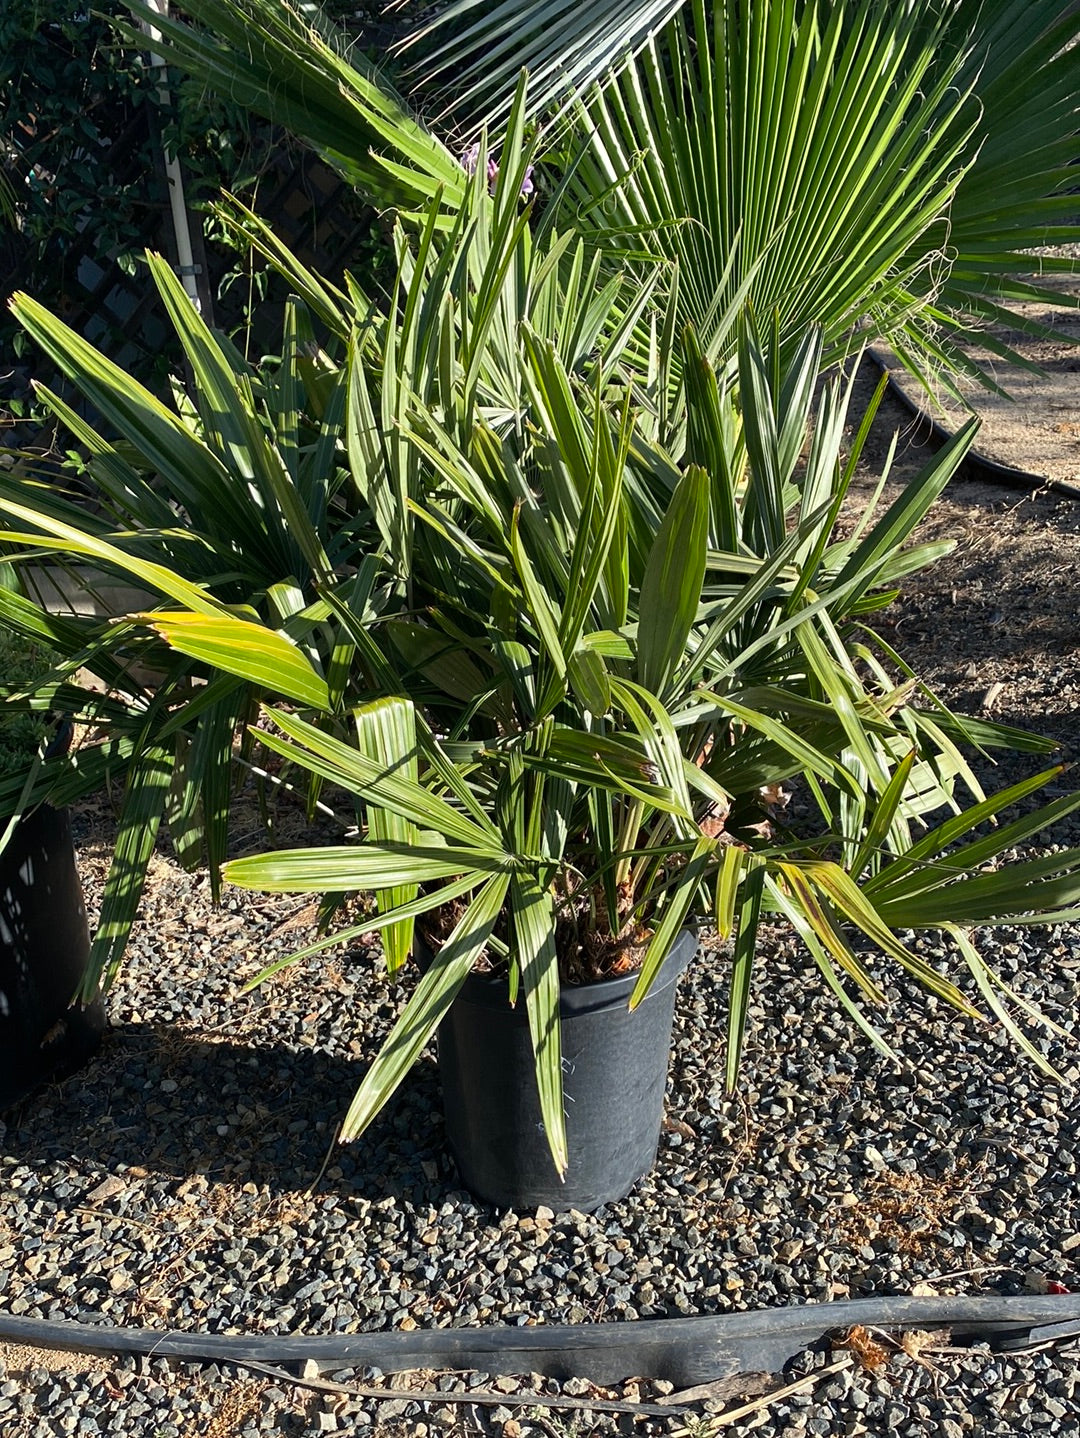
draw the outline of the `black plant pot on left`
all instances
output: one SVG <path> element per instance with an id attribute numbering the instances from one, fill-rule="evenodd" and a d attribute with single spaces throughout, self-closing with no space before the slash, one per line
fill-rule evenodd
<path id="1" fill-rule="evenodd" d="M 43 805 L 19 819 L 6 846 L 0 852 L 0 1112 L 12 1106 L 45 1082 L 71 1074 L 97 1050 L 105 1027 L 105 1009 L 100 997 L 85 1006 L 74 999 L 85 972 L 90 944 L 86 913 L 67 811 Z M 58 734 L 54 749 L 71 738 Z"/>

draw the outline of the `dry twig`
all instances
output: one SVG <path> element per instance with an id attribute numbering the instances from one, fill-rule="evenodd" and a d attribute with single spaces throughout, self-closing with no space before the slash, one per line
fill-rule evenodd
<path id="1" fill-rule="evenodd" d="M 792 1383 L 776 1389 L 764 1396 L 724 1412 L 710 1419 L 702 1426 L 696 1429 L 682 1428 L 675 1430 L 670 1438 L 702 1438 L 789 1397 L 814 1386 L 822 1380 L 852 1366 L 854 1361 L 850 1355 L 838 1360 Z"/>

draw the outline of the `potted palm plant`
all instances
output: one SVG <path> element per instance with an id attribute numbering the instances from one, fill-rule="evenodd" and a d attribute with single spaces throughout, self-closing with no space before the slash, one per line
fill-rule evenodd
<path id="1" fill-rule="evenodd" d="M 924 365 L 938 363 L 948 345 L 1005 299 L 1032 292 L 1014 281 L 1025 246 L 1072 238 L 1068 169 L 1076 97 L 1075 16 L 1063 0 L 982 8 L 976 29 L 967 8 L 834 6 L 822 36 L 813 7 L 639 5 L 628 18 L 617 5 L 595 7 L 571 36 L 536 23 L 535 0 L 525 0 L 462 27 L 454 5 L 435 26 L 422 78 L 438 81 L 442 55 L 469 77 L 453 97 L 454 144 L 427 130 L 376 69 L 282 0 L 199 0 L 186 8 L 204 30 L 136 4 L 131 8 L 157 27 L 159 53 L 300 134 L 373 201 L 442 237 L 469 211 L 461 150 L 513 111 L 519 64 L 540 55 L 527 113 L 541 118 L 598 78 L 604 87 L 574 111 L 568 166 L 549 151 L 548 215 L 587 247 L 586 269 L 599 309 L 581 305 L 558 341 L 570 368 L 599 357 L 609 367 L 632 345 L 638 379 L 655 396 L 679 350 L 669 341 L 689 319 L 711 361 L 732 357 L 730 313 L 750 296 L 761 314 L 777 313 L 788 358 L 807 323 L 821 324 L 829 356 L 847 347 L 854 321 Z M 314 591 L 351 567 L 362 590 L 367 523 L 389 544 L 412 532 L 411 516 L 388 538 L 382 499 L 358 513 L 345 474 L 340 427 L 347 370 L 319 350 L 305 324 L 308 311 L 344 346 L 358 329 L 368 350 L 381 324 L 379 299 L 351 280 L 346 294 L 303 269 L 253 216 L 234 207 L 230 216 L 298 292 L 278 374 L 257 376 L 186 311 L 162 264 L 152 270 L 196 376 L 194 392 L 169 411 L 29 299 L 16 302 L 20 320 L 105 419 L 102 435 L 57 401 L 53 409 L 91 456 L 89 474 L 112 521 L 87 532 L 86 516 L 32 483 L 4 488 L 16 532 L 130 576 L 134 556 L 173 571 L 203 591 L 177 603 L 251 607 L 264 623 L 306 645 L 332 643 Z M 184 862 L 206 858 L 215 884 L 227 818 L 232 736 L 263 687 L 256 681 L 195 693 L 204 671 L 181 662 L 155 700 L 136 692 L 126 714 L 108 713 L 109 741 L 73 770 L 41 775 L 73 795 L 120 771 L 125 785 L 121 844 L 108 883 L 88 982 L 116 975 L 159 822 L 166 810 Z M 546 283 L 483 316 L 469 344 L 470 397 L 512 408 L 521 401 L 504 362 L 515 316 L 551 334 L 553 285 Z M 596 326 L 622 265 L 636 277 L 641 294 L 602 335 Z M 75 656 L 102 665 L 116 635 L 69 632 Z M 349 463 L 371 464 L 369 415 L 352 429 Z M 373 413 L 392 424 L 402 389 L 397 375 Z M 432 367 L 432 348 L 399 352 L 402 365 Z M 653 256 L 664 256 L 679 282 L 656 284 Z M 18 626 L 48 624 L 42 612 L 14 616 Z M 82 695 L 81 715 L 101 713 L 99 697 Z M 154 589 L 160 570 L 134 575 Z M 983 221 L 992 200 L 994 238 Z M 132 694 L 126 660 L 118 677 Z"/>
<path id="2" fill-rule="evenodd" d="M 805 450 L 823 341 L 815 329 L 779 347 L 728 307 L 707 346 L 678 321 L 677 295 L 664 266 L 630 282 L 521 206 L 531 154 L 518 107 L 491 192 L 483 150 L 450 228 L 439 192 L 416 229 L 397 227 L 397 288 L 385 306 L 329 287 L 298 265 L 251 215 L 239 217 L 343 348 L 343 360 L 321 354 L 304 388 L 322 416 L 307 445 L 297 445 L 298 386 L 284 382 L 279 419 L 258 377 L 226 374 L 227 356 L 177 294 L 174 307 L 200 375 L 202 402 L 171 415 L 25 299 L 16 312 L 126 435 L 124 452 L 80 423 L 113 499 L 158 506 L 159 522 L 112 532 L 23 487 L 0 487 L 0 506 L 24 526 L 0 537 L 26 555 L 48 544 L 138 578 L 163 595 L 159 608 L 82 637 L 92 654 L 118 662 L 131 644 L 174 656 L 176 677 L 143 715 L 142 735 L 161 741 L 220 701 L 279 694 L 259 728 L 260 741 L 358 809 L 363 843 L 233 861 L 224 872 L 239 885 L 327 893 L 374 890 L 390 969 L 423 947 L 427 969 L 345 1116 L 345 1140 L 367 1126 L 439 1026 L 455 1145 L 470 1182 L 497 1202 L 594 1205 L 625 1191 L 655 1151 L 666 1052 L 639 1091 L 645 1015 L 666 1030 L 674 977 L 694 952 L 694 918 L 710 917 L 731 948 L 727 1078 L 735 1081 L 762 914 L 783 914 L 798 930 L 811 962 L 873 1043 L 888 1048 L 856 1000 L 881 1003 L 882 986 L 851 935 L 858 933 L 967 1015 L 975 1004 L 896 936 L 904 927 L 948 927 L 989 1008 L 1043 1062 L 1011 1016 L 967 931 L 979 921 L 1047 921 L 1076 900 L 1080 858 L 1071 852 L 988 876 L 985 867 L 1080 799 L 1059 800 L 982 838 L 976 829 L 1049 776 L 987 799 L 960 752 L 963 740 L 1047 748 L 1032 737 L 928 709 L 867 624 L 903 575 L 943 552 L 909 539 L 972 440 L 969 425 L 879 518 L 868 508 L 845 539 L 835 537 L 865 427 L 843 455 L 846 396 L 835 380 L 827 385 Z M 199 495 L 255 504 L 251 533 L 184 539 L 135 461 Z M 244 605 L 234 568 L 308 530 L 313 513 L 323 527 L 300 586 L 281 578 Z M 595 1051 L 603 1098 L 627 1088 L 642 1121 L 633 1157 L 602 1140 L 576 1082 Z M 493 1066 L 475 1085 L 484 1099 L 503 1089 L 525 1133 L 471 1156 L 465 1146 L 496 1123 L 464 1106 L 475 1059 L 487 1051 Z M 571 1038 L 572 1010 L 607 997 L 623 1059 Z M 768 807 L 784 784 L 798 784 L 811 819 L 791 834 Z M 515 1030 L 504 1042 L 486 1037 L 488 1016 Z M 35 610 L 13 608 L 6 623 L 41 622 Z M 325 476 L 332 481 L 297 490 L 294 476 Z M 113 730 L 126 740 L 133 719 L 122 709 Z"/>
<path id="3" fill-rule="evenodd" d="M 403 476 L 392 441 L 415 398 L 439 407 L 456 403 L 434 334 L 441 326 L 469 374 L 468 407 L 510 413 L 527 403 L 517 362 L 517 331 L 522 322 L 554 340 L 575 371 L 620 364 L 657 284 L 656 277 L 632 291 L 625 277 L 598 283 L 599 267 L 580 242 L 539 227 L 534 238 L 517 200 L 530 162 L 518 135 L 519 152 L 494 198 L 482 173 L 469 179 L 454 161 L 464 193 L 451 236 L 434 246 L 442 208 L 428 216 L 408 313 L 398 317 L 350 276 L 345 291 L 310 273 L 252 213 L 234 205 L 228 215 L 240 234 L 280 270 L 294 292 L 286 306 L 280 360 L 254 368 L 200 317 L 162 257 L 147 255 L 147 270 L 173 323 L 192 381 L 167 405 L 28 295 L 16 294 L 9 303 L 15 318 L 99 417 L 98 427 L 44 385 L 36 392 L 86 455 L 81 479 L 93 492 L 93 510 L 41 480 L 32 457 L 0 476 L 1 539 L 16 569 L 26 573 L 54 555 L 89 588 L 103 574 L 138 586 L 191 613 L 237 620 L 248 664 L 243 677 L 227 670 L 220 647 L 189 625 L 187 652 L 164 646 L 153 631 L 118 612 L 60 617 L 29 592 L 0 591 L 0 627 L 25 638 L 44 634 L 63 661 L 31 702 L 71 714 L 93 734 L 75 767 L 59 756 L 43 764 L 31 792 L 67 803 L 111 780 L 122 788 L 118 844 L 105 886 L 85 987 L 88 997 L 117 976 L 162 819 L 182 864 L 207 863 L 215 893 L 226 848 L 234 774 L 251 756 L 250 739 L 237 743 L 263 694 L 284 692 L 313 715 L 329 704 L 339 726 L 358 696 L 379 687 L 365 641 L 341 630 L 341 613 L 372 616 L 405 600 L 413 579 L 414 516 L 386 490 Z M 526 259 L 520 275 L 502 270 L 508 235 Z M 0 779 L 0 804 L 19 797 L 24 774 Z M 254 656 L 253 635 L 284 639 L 287 648 Z M 371 390 L 353 382 L 362 361 L 376 377 Z M 406 486 L 419 474 L 415 454 L 403 467 Z M 432 291 L 428 307 L 418 303 L 421 285 Z"/>
<path id="4" fill-rule="evenodd" d="M 70 723 L 51 723 L 49 715 L 23 708 L 19 700 L 50 675 L 59 657 L 45 645 L 0 632 L 3 715 L 0 719 L 0 779 L 22 775 L 19 796 L 0 816 L 0 1111 L 10 1107 L 47 1080 L 75 1070 L 97 1049 L 106 1021 L 100 996 L 85 1004 L 76 1000 L 87 969 L 90 939 L 67 809 L 27 802 L 32 779 L 44 759 L 65 753 L 73 735 Z"/>
<path id="5" fill-rule="evenodd" d="M 976 1003 L 897 935 L 908 927 L 947 930 L 988 1008 L 1044 1068 L 1046 1063 L 1009 1011 L 969 932 L 979 922 L 1052 922 L 1080 893 L 1080 852 L 984 873 L 1007 850 L 1080 802 L 1070 795 L 982 837 L 978 827 L 1059 771 L 986 798 L 957 746 L 963 740 L 1046 748 L 1033 738 L 922 707 L 866 620 L 892 597 L 892 583 L 943 552 L 909 539 L 972 441 L 969 425 L 879 518 L 868 509 L 844 540 L 833 534 L 859 453 L 841 454 L 847 398 L 835 381 L 827 385 L 804 453 L 821 353 L 821 333 L 811 330 L 784 361 L 743 322 L 736 366 L 716 371 L 689 326 L 648 393 L 623 354 L 611 369 L 568 362 L 557 335 L 542 337 L 519 311 L 501 333 L 500 390 L 469 386 L 472 375 L 492 377 L 467 351 L 477 315 L 506 320 L 507 291 L 527 294 L 537 258 L 528 226 L 516 218 L 523 170 L 509 165 L 499 176 L 493 210 L 458 226 L 447 250 L 431 246 L 438 210 L 418 245 L 399 232 L 399 291 L 379 343 L 358 332 L 352 344 L 347 422 L 354 475 L 377 510 L 382 604 L 355 612 L 329 585 L 322 592 L 363 668 L 373 697 L 312 722 L 281 703 L 266 710 L 261 742 L 360 807 L 361 843 L 235 859 L 223 872 L 242 887 L 316 893 L 375 892 L 380 929 L 392 971 L 418 952 L 424 972 L 346 1114 L 341 1138 L 355 1138 L 373 1119 L 437 1031 L 451 1143 L 468 1185 L 496 1204 L 594 1207 L 627 1191 L 656 1153 L 675 978 L 696 953 L 695 921 L 708 917 L 731 948 L 726 1074 L 735 1083 L 762 915 L 782 915 L 797 929 L 812 963 L 874 1045 L 890 1050 L 857 1001 L 884 1003 L 881 982 L 852 935 L 859 935 L 972 1020 Z M 276 668 L 281 695 L 306 705 L 326 676 L 284 639 L 239 619 L 160 611 L 142 617 L 167 644 L 239 675 Z M 799 784 L 810 817 L 793 833 L 769 811 L 783 784 Z M 396 395 L 392 426 L 379 422 L 388 388 Z M 402 376 L 399 355 L 427 357 Z"/>

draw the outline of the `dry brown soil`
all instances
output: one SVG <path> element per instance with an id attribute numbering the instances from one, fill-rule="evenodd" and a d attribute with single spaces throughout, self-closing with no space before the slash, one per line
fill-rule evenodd
<path id="1" fill-rule="evenodd" d="M 986 716 L 1051 736 L 1063 746 L 1063 758 L 1080 750 L 1080 499 L 1038 488 L 1020 489 L 968 478 L 962 469 L 918 531 L 920 540 L 951 540 L 953 553 L 931 568 L 904 581 L 902 597 L 874 623 L 911 666 L 959 712 Z M 859 490 L 865 496 L 884 461 L 893 431 L 900 433 L 894 475 L 884 500 L 933 456 L 927 429 L 893 398 L 887 396 L 866 449 Z M 857 417 L 874 381 L 874 370 L 866 361 L 852 411 Z"/>

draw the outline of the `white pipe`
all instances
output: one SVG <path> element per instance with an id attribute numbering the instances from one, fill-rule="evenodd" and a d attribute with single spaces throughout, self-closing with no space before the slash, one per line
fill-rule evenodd
<path id="1" fill-rule="evenodd" d="M 195 276 L 195 267 L 188 213 L 185 201 L 182 172 L 178 155 L 170 157 L 163 145 L 163 155 L 177 250 L 177 268 L 182 284 L 197 310 L 201 311 L 201 302 Z M 168 105 L 170 97 L 169 89 L 165 79 L 165 60 L 151 50 L 150 55 L 151 64 L 162 73 L 158 93 L 163 105 Z M 166 16 L 168 12 L 168 0 L 147 0 L 147 5 L 159 15 Z M 161 40 L 161 32 L 149 23 L 145 28 L 152 42 Z"/>

